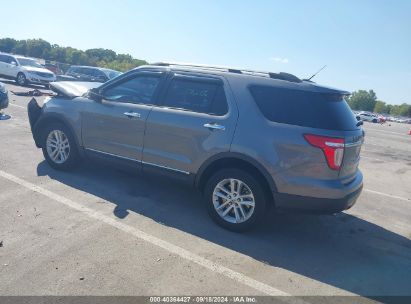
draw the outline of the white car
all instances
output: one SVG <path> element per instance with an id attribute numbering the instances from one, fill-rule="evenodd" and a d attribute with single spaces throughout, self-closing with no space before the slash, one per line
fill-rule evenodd
<path id="1" fill-rule="evenodd" d="M 378 117 L 375 115 L 370 113 L 364 112 L 360 112 L 357 116 L 363 121 L 373 122 L 374 123 L 378 123 L 380 121 Z"/>
<path id="2" fill-rule="evenodd" d="M 2 53 L 0 53 L 0 76 L 5 78 L 14 79 L 19 85 L 23 86 L 29 83 L 45 85 L 47 88 L 50 82 L 54 82 L 56 78 L 55 74 L 49 70 L 45 68 L 39 63 L 35 60 L 30 58 Z"/>

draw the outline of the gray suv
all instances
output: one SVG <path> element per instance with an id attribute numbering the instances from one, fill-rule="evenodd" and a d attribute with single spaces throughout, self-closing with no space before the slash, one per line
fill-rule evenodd
<path id="1" fill-rule="evenodd" d="M 41 108 L 34 99 L 27 105 L 33 137 L 37 147 L 42 148 L 46 160 L 53 168 L 61 170 L 72 169 L 82 158 L 98 158 L 145 173 L 152 172 L 168 175 L 197 187 L 204 195 L 206 205 L 211 217 L 220 225 L 233 231 L 243 231 L 262 221 L 269 206 L 284 210 L 324 213 L 335 213 L 349 208 L 355 203 L 362 189 L 363 176 L 358 168 L 364 132 L 344 99 L 348 92 L 321 86 L 287 73 L 269 73 L 216 67 L 159 63 L 134 69 L 105 83 L 59 82 L 51 84 L 57 95 L 45 101 Z"/>

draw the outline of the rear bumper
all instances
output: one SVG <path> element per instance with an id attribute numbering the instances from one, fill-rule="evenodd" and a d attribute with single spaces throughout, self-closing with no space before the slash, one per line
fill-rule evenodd
<path id="1" fill-rule="evenodd" d="M 358 174 L 354 181 L 344 187 L 344 193 L 349 193 L 340 198 L 319 198 L 307 196 L 301 196 L 293 194 L 281 193 L 273 193 L 274 200 L 276 208 L 286 211 L 308 213 L 328 214 L 340 212 L 349 209 L 354 205 L 362 191 L 363 185 L 362 179 L 363 179 L 362 175 L 359 171 Z"/>

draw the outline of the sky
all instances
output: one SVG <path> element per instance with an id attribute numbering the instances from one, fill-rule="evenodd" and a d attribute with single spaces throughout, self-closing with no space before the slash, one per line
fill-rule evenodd
<path id="1" fill-rule="evenodd" d="M 238 67 L 277 72 L 289 72 L 301 78 L 309 77 L 323 66 L 328 65 L 314 80 L 318 83 L 352 91 L 360 89 L 374 89 L 379 99 L 392 104 L 411 103 L 411 1 L 407 0 L 335 0 L 331 1 L 311 0 L 307 1 L 289 0 L 256 0 L 252 1 L 234 0 L 168 0 L 119 0 L 115 1 L 87 0 L 37 0 L 33 1 L 8 1 L 9 5 L 2 4 L 8 13 L 3 12 L 0 21 L 0 38 L 9 37 L 17 39 L 39 38 L 64 46 L 70 46 L 85 50 L 89 48 L 108 48 L 120 53 L 128 53 L 135 57 L 149 62 L 166 61 L 189 62 Z"/>

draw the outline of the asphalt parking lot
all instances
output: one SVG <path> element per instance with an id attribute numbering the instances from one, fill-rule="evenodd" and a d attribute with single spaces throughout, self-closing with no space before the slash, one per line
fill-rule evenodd
<path id="1" fill-rule="evenodd" d="M 32 139 L 26 109 L 30 97 L 18 97 L 9 93 L 10 105 L 5 112 L 13 117 L 9 120 L 0 122 L 0 242 L 0 295 L 291 295 L 361 295 L 371 297 L 381 295 L 411 295 L 411 135 L 406 135 L 411 125 L 392 123 L 382 125 L 365 123 L 366 140 L 362 152 L 361 167 L 365 180 L 363 193 L 353 208 L 341 214 L 327 216 L 280 214 L 271 212 L 265 224 L 250 233 L 236 234 L 223 230 L 211 222 L 196 192 L 181 185 L 155 177 L 137 176 L 111 168 L 85 162 L 73 172 L 57 172 L 47 165 L 40 150 L 36 148 Z M 9 90 L 23 91 L 29 89 L 14 86 L 12 82 L 5 81 Z"/>

